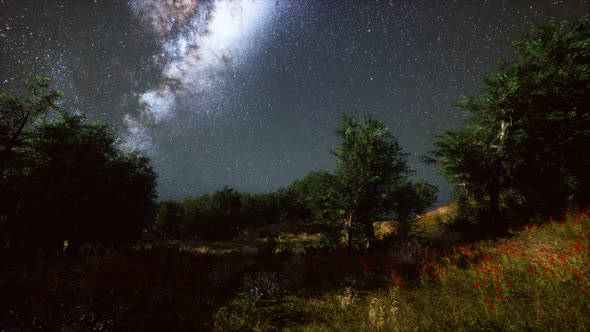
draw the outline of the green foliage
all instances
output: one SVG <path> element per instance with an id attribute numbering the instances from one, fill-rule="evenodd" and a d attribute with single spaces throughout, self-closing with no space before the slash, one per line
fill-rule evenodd
<path id="1" fill-rule="evenodd" d="M 477 200 L 487 200 L 492 219 L 500 220 L 499 207 L 502 197 L 510 197 L 514 206 L 518 205 L 530 212 L 558 213 L 569 203 L 587 203 L 590 199 L 590 160 L 587 153 L 590 149 L 590 17 L 584 16 L 571 22 L 547 22 L 536 27 L 530 35 L 512 44 L 517 58 L 514 63 L 506 64 L 483 81 L 488 85 L 482 95 L 463 99 L 458 105 L 469 112 L 471 117 L 464 128 L 444 133 L 437 144 L 436 155 L 440 161 L 441 173 L 451 181 L 464 187 L 469 196 Z M 497 223 L 499 228 L 506 227 L 501 223 Z"/>
<path id="2" fill-rule="evenodd" d="M 36 77 L 33 79 L 23 81 L 25 96 L 11 94 L 6 92 L 0 91 L 0 181 L 4 181 L 4 173 L 9 164 L 17 159 L 21 155 L 23 147 L 26 141 L 31 135 L 31 130 L 35 123 L 37 123 L 48 116 L 50 112 L 59 110 L 58 103 L 61 96 L 61 92 L 50 89 L 51 80 L 46 77 Z"/>
<path id="3" fill-rule="evenodd" d="M 286 190 L 290 201 L 296 210 L 291 209 L 288 214 L 289 218 L 295 216 L 299 219 L 307 220 L 309 225 L 326 236 L 327 246 L 332 248 L 340 244 L 341 232 L 343 228 L 344 210 L 341 204 L 339 190 L 339 180 L 336 176 L 324 171 L 312 171 L 302 179 L 294 181 Z"/>
<path id="4" fill-rule="evenodd" d="M 75 248 L 85 241 L 98 241 L 116 244 L 137 239 L 142 229 L 151 222 L 154 204 L 156 177 L 146 158 L 133 153 L 124 153 L 117 148 L 115 136 L 108 125 L 99 123 L 87 123 L 82 116 L 72 115 L 62 111 L 49 117 L 47 113 L 36 110 L 37 120 L 23 128 L 19 145 L 15 146 L 8 163 L 6 163 L 2 181 L 3 207 L 1 218 L 3 231 L 11 246 L 30 249 L 41 248 L 55 249 L 63 247 L 63 241 L 68 239 L 70 248 Z M 9 96 L 10 107 L 23 107 L 32 109 L 27 98 L 33 98 L 49 108 L 49 102 L 36 96 L 37 90 L 30 90 L 33 95 L 26 98 Z M 47 88 L 49 82 L 43 81 L 42 89 Z M 10 109 L 16 114 L 27 111 Z"/>
<path id="5" fill-rule="evenodd" d="M 324 171 L 312 171 L 302 179 L 294 181 L 287 189 L 287 193 L 291 193 L 296 205 L 300 211 L 300 217 L 307 218 L 314 220 L 324 220 L 333 219 L 338 216 L 333 214 L 338 212 L 337 189 L 337 183 L 338 179 L 333 175 Z"/>
<path id="6" fill-rule="evenodd" d="M 374 237 L 373 222 L 377 218 L 390 212 L 395 213 L 400 220 L 404 223 L 434 202 L 436 191 L 434 187 L 423 182 L 412 184 L 407 177 L 411 172 L 407 165 L 406 155 L 395 138 L 384 124 L 371 115 L 358 118 L 345 115 L 337 131 L 337 135 L 342 141 L 333 153 L 337 158 L 338 197 L 340 204 L 346 212 L 348 226 L 348 248 L 352 248 L 355 232 L 360 232 L 368 242 Z"/>
<path id="7" fill-rule="evenodd" d="M 272 229 L 273 225 L 286 224 L 298 225 L 298 231 L 322 232 L 325 247 L 334 248 L 340 244 L 344 227 L 348 230 L 349 245 L 353 241 L 360 242 L 373 236 L 372 221 L 385 214 L 394 214 L 405 223 L 412 221 L 416 215 L 425 211 L 436 199 L 437 189 L 426 182 L 413 183 L 406 178 L 410 173 L 405 160 L 406 156 L 383 123 L 370 115 L 361 119 L 345 116 L 337 134 L 344 140 L 334 153 L 339 159 L 337 175 L 322 171 L 313 171 L 300 180 L 295 181 L 285 189 L 280 189 L 276 192 L 250 194 L 246 193 L 240 194 L 227 187 L 211 195 L 205 194 L 195 198 L 187 197 L 178 202 L 161 202 L 155 226 L 166 235 L 174 237 L 196 236 L 205 239 L 227 239 L 237 235 L 239 231 L 248 228 L 262 231 Z M 350 215 L 354 217 L 351 223 Z"/>
<path id="8" fill-rule="evenodd" d="M 270 225 L 280 221 L 284 213 L 282 192 L 272 193 L 261 193 L 251 194 L 245 193 L 241 194 L 240 199 L 241 203 L 240 218 L 243 225 L 259 227 Z"/>
<path id="9" fill-rule="evenodd" d="M 590 222 L 589 211 L 570 211 L 563 220 L 551 222 L 542 226 L 531 226 L 510 238 L 453 246 L 441 252 L 430 251 L 425 247 L 420 249 L 422 260 L 417 267 L 417 275 L 394 266 L 390 286 L 371 289 L 339 285 L 310 295 L 296 292 L 274 297 L 271 301 L 241 293 L 228 305 L 219 310 L 216 316 L 216 324 L 224 324 L 225 330 L 247 329 L 268 331 L 282 329 L 293 331 L 392 331 L 425 330 L 481 331 L 494 330 L 586 330 L 590 324 L 590 318 L 586 313 L 590 308 L 590 298 L 587 294 L 590 284 L 588 260 L 589 228 Z M 299 308 L 306 308 L 302 319 L 285 321 L 278 318 L 294 313 L 292 308 L 282 305 L 286 302 L 297 302 Z M 255 289 L 273 289 L 260 287 L 258 282 Z M 356 281 L 364 280 L 359 276 Z M 332 261 L 338 258 L 331 256 Z"/>
<path id="10" fill-rule="evenodd" d="M 388 200 L 386 205 L 394 214 L 400 226 L 400 232 L 405 235 L 409 230 L 410 226 L 410 222 L 414 220 L 416 216 L 423 213 L 436 202 L 438 191 L 437 187 L 423 180 L 415 182 L 405 179 L 404 181 L 400 181 L 390 187 L 386 197 Z"/>
<path id="11" fill-rule="evenodd" d="M 268 206 L 268 200 L 264 199 L 266 194 L 254 195 L 241 194 L 227 186 L 211 195 L 207 194 L 196 197 L 186 197 L 178 202 L 170 201 L 164 201 L 160 203 L 156 221 L 154 226 L 165 235 L 171 237 L 188 237 L 195 236 L 199 238 L 213 240 L 228 239 L 238 234 L 241 228 L 246 226 L 251 222 L 257 222 L 256 216 L 268 217 L 278 214 Z M 259 198 L 263 198 L 261 204 Z"/>
<path id="12" fill-rule="evenodd" d="M 185 209 L 179 202 L 168 200 L 159 203 L 154 226 L 161 232 L 167 236 L 176 237 L 180 237 L 184 230 Z"/>

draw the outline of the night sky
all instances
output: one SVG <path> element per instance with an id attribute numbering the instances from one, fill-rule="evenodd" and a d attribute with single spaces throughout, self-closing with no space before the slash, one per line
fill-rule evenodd
<path id="1" fill-rule="evenodd" d="M 462 125 L 463 113 L 449 105 L 461 95 L 476 93 L 482 89 L 481 78 L 497 67 L 496 59 L 510 59 L 510 43 L 529 31 L 533 23 L 543 21 L 546 17 L 565 19 L 590 12 L 590 0 L 496 1 L 428 1 L 216 0 L 195 2 L 186 0 L 104 1 L 48 1 L 0 0 L 0 90 L 14 90 L 20 78 L 41 74 L 54 77 L 55 87 L 65 91 L 64 108 L 85 114 L 92 120 L 103 120 L 114 124 L 124 149 L 139 149 L 149 156 L 159 176 L 159 196 L 164 199 L 211 192 L 227 184 L 241 191 L 256 192 L 275 190 L 314 170 L 334 170 L 335 160 L 329 151 L 338 144 L 334 131 L 343 113 L 374 113 L 386 123 L 410 157 L 416 178 L 424 178 L 440 186 L 442 203 L 448 198 L 451 186 L 438 176 L 436 167 L 420 164 L 417 157 L 432 149 L 436 133 Z"/>

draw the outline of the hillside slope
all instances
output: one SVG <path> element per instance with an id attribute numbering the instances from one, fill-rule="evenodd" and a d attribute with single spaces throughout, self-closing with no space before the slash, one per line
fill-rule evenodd
<path id="1" fill-rule="evenodd" d="M 434 253 L 429 247 L 422 248 L 414 271 L 407 271 L 409 264 L 391 263 L 392 270 L 388 289 L 369 290 L 356 286 L 354 280 L 348 286 L 316 296 L 308 296 L 293 294 L 276 298 L 251 300 L 246 297 L 239 297 L 217 313 L 215 325 L 219 330 L 234 329 L 313 331 L 358 331 L 459 330 L 554 330 L 585 331 L 590 329 L 590 247 L 590 224 L 589 211 L 568 211 L 562 220 L 550 220 L 544 225 L 531 225 L 507 238 L 496 241 L 483 241 L 463 246 L 454 246 L 443 252 Z"/>

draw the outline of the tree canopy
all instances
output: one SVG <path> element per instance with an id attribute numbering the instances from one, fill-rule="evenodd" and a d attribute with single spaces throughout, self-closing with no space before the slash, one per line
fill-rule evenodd
<path id="1" fill-rule="evenodd" d="M 428 193 L 424 191 L 414 191 L 421 186 L 415 186 L 409 182 L 408 177 L 411 173 L 406 160 L 406 155 L 395 138 L 390 132 L 383 122 L 368 114 L 359 118 L 345 114 L 337 131 L 337 135 L 342 141 L 333 152 L 337 159 L 336 175 L 339 182 L 339 196 L 341 204 L 347 215 L 348 239 L 348 247 L 352 249 L 354 233 L 359 232 L 364 236 L 368 246 L 374 235 L 373 223 L 376 218 L 395 211 L 405 224 L 413 211 L 422 210 L 433 203 L 431 192 L 423 199 L 429 203 L 425 208 L 417 205 L 423 205 L 420 199 L 407 199 L 411 196 Z M 409 205 L 401 209 L 401 201 Z M 402 186 L 406 191 L 401 190 Z"/>
<path id="2" fill-rule="evenodd" d="M 3 92 L 1 102 L 3 120 L 14 114 L 30 114 L 26 123 L 21 121 L 19 125 L 22 129 L 19 135 L 18 145 L 12 145 L 12 151 L 6 159 L 0 190 L 2 194 L 1 228 L 3 234 L 12 245 L 47 248 L 60 248 L 67 239 L 72 249 L 86 241 L 98 241 L 116 244 L 137 239 L 141 230 L 151 223 L 155 199 L 156 176 L 150 165 L 148 159 L 137 154 L 124 152 L 118 148 L 115 134 L 106 123 L 88 123 L 83 117 L 60 110 L 51 114 L 48 112 L 57 104 L 59 93 L 49 92 L 39 98 L 38 92 L 48 88 L 50 82 L 43 78 L 34 89 L 28 89 L 31 95 L 20 97 Z M 36 100 L 37 104 L 31 105 Z"/>
<path id="3" fill-rule="evenodd" d="M 489 204 L 489 212 L 500 230 L 506 227 L 500 215 L 500 202 L 503 197 L 522 207 L 526 206 L 529 211 L 552 213 L 562 210 L 568 203 L 587 203 L 590 198 L 590 159 L 587 152 L 590 148 L 590 16 L 584 16 L 571 22 L 546 22 L 535 27 L 530 35 L 512 44 L 516 56 L 513 62 L 503 64 L 498 71 L 485 78 L 486 89 L 480 95 L 464 98 L 458 105 L 471 115 L 464 128 L 446 132 L 440 137 L 435 154 L 440 162 L 442 174 L 452 182 L 462 185 L 470 197 L 477 199 L 485 198 Z"/>
<path id="4" fill-rule="evenodd" d="M 4 179 L 4 174 L 7 164 L 18 157 L 26 141 L 31 135 L 33 126 L 47 116 L 50 111 L 55 110 L 59 110 L 58 102 L 62 95 L 61 92 L 50 89 L 51 80 L 46 77 L 36 77 L 23 82 L 25 95 L 23 96 L 0 91 L 0 181 Z"/>

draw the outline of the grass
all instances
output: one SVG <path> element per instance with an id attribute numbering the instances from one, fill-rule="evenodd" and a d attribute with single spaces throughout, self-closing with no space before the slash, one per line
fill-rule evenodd
<path id="1" fill-rule="evenodd" d="M 85 255 L 65 256 L 4 268 L 0 274 L 0 331 L 48 330 L 65 331 L 173 330 L 178 331 L 210 330 L 225 331 L 396 331 L 419 330 L 553 330 L 590 331 L 590 219 L 588 211 L 570 211 L 561 220 L 550 220 L 544 225 L 531 225 L 504 238 L 445 247 L 420 246 L 416 243 L 402 244 L 366 254 L 349 255 L 340 249 L 330 253 L 314 250 L 304 253 L 299 249 L 319 243 L 316 234 L 287 234 L 274 242 L 284 250 L 292 241 L 294 250 L 256 252 L 245 250 L 253 243 L 168 243 L 147 248 L 141 247 L 124 251 L 90 250 Z M 439 218 L 439 222 L 428 221 L 429 235 L 439 233 L 446 220 Z"/>
<path id="2" fill-rule="evenodd" d="M 286 310 L 291 310 L 295 317 L 304 317 L 293 321 L 276 320 L 272 310 L 258 311 L 263 307 L 273 306 L 267 302 L 246 302 L 233 303 L 216 318 L 225 319 L 224 312 L 240 313 L 244 324 L 233 328 L 252 330 L 324 331 L 396 331 L 419 330 L 553 330 L 590 331 L 590 265 L 589 261 L 590 221 L 588 211 L 575 211 L 567 214 L 564 220 L 558 222 L 554 220 L 544 226 L 530 226 L 508 238 L 495 241 L 483 241 L 461 246 L 457 245 L 440 252 L 434 252 L 428 248 L 422 248 L 424 259 L 419 261 L 413 274 L 408 272 L 408 265 L 396 265 L 395 260 L 391 261 L 391 273 L 387 287 L 367 290 L 362 287 L 346 286 L 326 292 L 320 296 L 288 295 L 289 302 L 298 304 L 291 307 L 274 307 L 284 315 Z"/>

